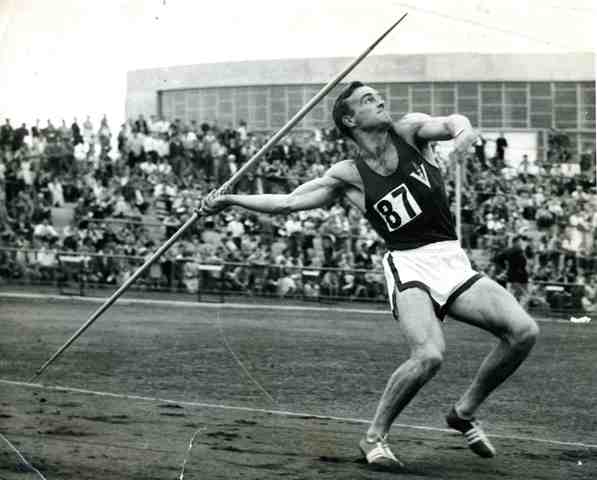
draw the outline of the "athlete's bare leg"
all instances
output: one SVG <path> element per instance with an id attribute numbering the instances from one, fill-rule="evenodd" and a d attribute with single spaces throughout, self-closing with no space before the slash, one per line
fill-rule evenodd
<path id="1" fill-rule="evenodd" d="M 495 282 L 485 277 L 478 281 L 456 299 L 448 311 L 450 316 L 465 323 L 479 327 L 492 333 L 499 338 L 499 342 L 484 360 L 472 383 L 455 405 L 457 413 L 463 418 L 470 418 L 492 391 L 502 383 L 517 369 L 527 356 L 535 343 L 539 330 L 535 321 L 528 315 L 511 294 Z"/>
<path id="2" fill-rule="evenodd" d="M 380 400 L 373 420 L 367 432 L 367 438 L 372 439 L 378 436 L 382 437 L 387 434 L 393 422 L 424 384 L 435 375 L 441 365 L 445 348 L 445 344 L 440 322 L 436 316 L 430 299 L 427 293 L 417 288 L 411 288 L 401 292 L 396 292 L 396 302 L 398 307 L 399 317 L 398 323 L 410 349 L 410 358 L 395 371 L 390 378 Z"/>

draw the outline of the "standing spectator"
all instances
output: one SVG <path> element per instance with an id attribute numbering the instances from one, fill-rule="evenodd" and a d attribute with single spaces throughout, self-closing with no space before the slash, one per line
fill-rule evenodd
<path id="1" fill-rule="evenodd" d="M 92 143 L 92 139 L 94 135 L 93 125 L 89 115 L 88 117 L 87 115 L 85 122 L 83 124 L 83 138 L 84 142 L 89 144 Z"/>
<path id="2" fill-rule="evenodd" d="M 473 144 L 477 160 L 484 169 L 486 166 L 486 161 L 485 146 L 487 142 L 481 134 L 480 134 L 477 139 Z"/>
<path id="3" fill-rule="evenodd" d="M 132 135 L 132 137 L 128 138 L 127 144 L 126 148 L 129 153 L 127 161 L 128 166 L 132 169 L 135 165 L 139 164 L 143 161 L 144 155 L 144 150 L 143 146 L 144 142 L 143 136 L 136 130 Z"/>
<path id="4" fill-rule="evenodd" d="M 71 131 L 67 125 L 66 126 L 66 122 L 63 118 L 61 121 L 61 125 L 58 130 L 59 130 L 59 134 L 61 138 L 61 139 L 67 141 L 71 139 Z"/>
<path id="5" fill-rule="evenodd" d="M 110 128 L 109 128 L 106 116 L 104 115 L 101 121 L 100 130 L 99 128 L 98 134 L 99 140 L 101 147 L 102 152 L 106 152 L 109 151 L 111 138 L 112 136 Z"/>
<path id="6" fill-rule="evenodd" d="M 48 141 L 48 143 L 52 143 L 56 142 L 57 138 L 57 130 L 54 126 L 50 118 L 47 121 L 47 125 L 45 129 L 43 129 L 43 133 L 46 138 Z"/>
<path id="7" fill-rule="evenodd" d="M 496 264 L 502 268 L 506 268 L 506 279 L 508 289 L 521 304 L 525 307 L 528 295 L 528 284 L 529 278 L 527 270 L 527 261 L 525 253 L 525 246 L 524 241 L 526 240 L 522 235 L 517 235 L 512 242 L 512 246 L 503 250 L 497 254 L 494 260 Z"/>
<path id="8" fill-rule="evenodd" d="M 0 129 L 0 149 L 5 148 L 12 147 L 13 139 L 13 128 L 10 123 L 10 119 L 7 118 L 4 125 Z"/>
<path id="9" fill-rule="evenodd" d="M 140 114 L 135 122 L 135 131 L 136 131 L 143 134 L 144 135 L 148 135 L 149 133 L 149 127 L 146 120 L 145 120 L 143 115 L 141 114 Z"/>
<path id="10" fill-rule="evenodd" d="M 596 159 L 595 150 L 594 148 L 587 148 L 580 156 L 579 162 L 580 166 L 581 173 L 587 173 L 590 177 L 594 177 L 593 172 L 597 163 Z"/>
<path id="11" fill-rule="evenodd" d="M 14 131 L 13 138 L 12 147 L 13 151 L 17 151 L 23 147 L 25 143 L 25 139 L 29 134 L 28 130 L 25 123 L 22 123 L 21 126 Z"/>
<path id="12" fill-rule="evenodd" d="M 39 126 L 40 120 L 38 119 L 36 119 L 35 125 L 32 127 L 31 132 L 32 137 L 35 139 L 39 138 L 41 134 L 41 130 Z"/>
<path id="13" fill-rule="evenodd" d="M 503 165 L 505 158 L 505 153 L 508 146 L 508 143 L 505 137 L 503 132 L 499 132 L 499 136 L 496 140 L 496 156 L 500 165 Z"/>
<path id="14" fill-rule="evenodd" d="M 242 142 L 246 141 L 248 137 L 247 129 L 247 125 L 246 121 L 242 120 L 240 120 L 237 130 L 239 136 L 239 140 Z"/>
<path id="15" fill-rule="evenodd" d="M 73 144 L 75 147 L 80 144 L 83 143 L 83 137 L 82 137 L 80 128 L 77 122 L 77 118 L 75 117 L 71 126 L 71 133 Z"/>

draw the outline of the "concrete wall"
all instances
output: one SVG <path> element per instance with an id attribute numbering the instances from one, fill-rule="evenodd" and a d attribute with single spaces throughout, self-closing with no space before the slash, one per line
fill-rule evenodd
<path id="1" fill-rule="evenodd" d="M 454 81 L 595 81 L 594 53 L 554 54 L 539 54 L 525 55 L 503 54 L 444 54 L 422 55 L 391 55 L 367 57 L 347 79 L 358 79 L 367 82 L 431 82 Z M 260 85 L 317 84 L 326 83 L 345 67 L 352 59 L 348 58 L 325 58 L 321 59 L 291 59 L 191 65 L 132 71 L 127 74 L 127 91 L 126 110 L 129 117 L 142 113 L 147 115 L 157 113 L 158 102 L 157 93 L 162 90 L 208 87 Z"/>

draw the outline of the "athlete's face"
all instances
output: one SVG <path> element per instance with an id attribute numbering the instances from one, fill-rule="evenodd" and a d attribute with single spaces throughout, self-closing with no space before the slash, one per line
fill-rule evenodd
<path id="1" fill-rule="evenodd" d="M 353 113 L 347 121 L 352 122 L 351 127 L 366 130 L 384 127 L 391 123 L 391 119 L 389 113 L 385 108 L 385 103 L 383 97 L 373 87 L 366 86 L 355 89 L 347 101 Z"/>

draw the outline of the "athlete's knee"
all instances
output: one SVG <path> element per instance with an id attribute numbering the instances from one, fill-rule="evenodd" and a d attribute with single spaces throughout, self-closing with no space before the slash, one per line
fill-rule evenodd
<path id="1" fill-rule="evenodd" d="M 535 320 L 527 314 L 525 316 L 517 320 L 513 326 L 510 333 L 510 342 L 513 346 L 525 348 L 532 348 L 535 343 L 540 332 L 539 326 Z"/>
<path id="2" fill-rule="evenodd" d="M 437 345 L 427 345 L 414 350 L 412 357 L 417 363 L 425 374 L 433 375 L 440 369 L 444 358 L 444 348 Z"/>

